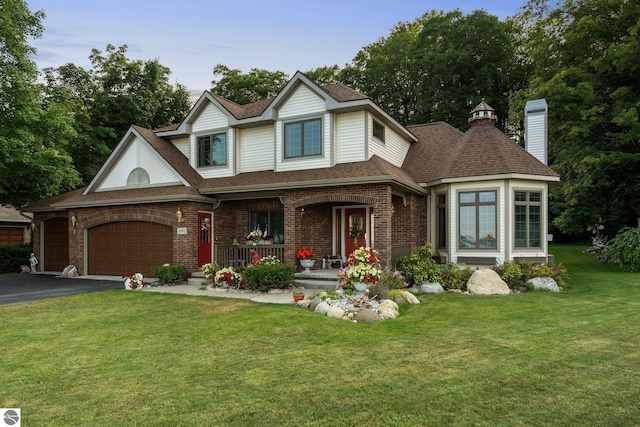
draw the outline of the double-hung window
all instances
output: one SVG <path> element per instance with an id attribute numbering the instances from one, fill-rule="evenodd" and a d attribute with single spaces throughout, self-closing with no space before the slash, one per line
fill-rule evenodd
<path id="1" fill-rule="evenodd" d="M 515 248 L 541 248 L 541 211 L 542 207 L 541 198 L 541 192 L 529 191 L 516 191 L 514 195 L 515 203 L 514 209 L 515 243 Z"/>
<path id="2" fill-rule="evenodd" d="M 312 119 L 303 121 L 287 123 L 284 126 L 284 146 L 285 158 L 292 158 L 309 156 L 320 155 L 322 151 L 322 143 L 321 128 L 322 123 L 321 119 Z"/>
<path id="3" fill-rule="evenodd" d="M 222 133 L 218 134 L 197 137 L 198 167 L 225 165 L 227 164 L 227 154 L 226 133 Z"/>
<path id="4" fill-rule="evenodd" d="M 474 192 L 463 192 L 459 193 L 459 237 L 458 243 L 460 248 L 479 249 L 493 249 L 497 248 L 497 214 L 496 203 L 497 195 L 496 191 L 476 191 Z"/>
<path id="5" fill-rule="evenodd" d="M 372 130 L 373 136 L 382 142 L 385 142 L 385 128 L 383 124 L 374 119 L 373 122 L 372 126 Z"/>

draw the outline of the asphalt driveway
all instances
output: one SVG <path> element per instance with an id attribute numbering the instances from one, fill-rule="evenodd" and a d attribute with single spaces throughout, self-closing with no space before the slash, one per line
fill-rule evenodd
<path id="1" fill-rule="evenodd" d="M 0 305 L 5 305 L 28 302 L 77 294 L 108 290 L 119 289 L 123 288 L 122 281 L 99 280 L 76 278 L 66 278 L 57 276 L 38 274 L 0 274 Z"/>

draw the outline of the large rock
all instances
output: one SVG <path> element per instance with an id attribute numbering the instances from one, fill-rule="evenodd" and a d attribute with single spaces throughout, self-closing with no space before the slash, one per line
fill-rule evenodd
<path id="1" fill-rule="evenodd" d="M 441 293 L 445 292 L 443 288 L 440 283 L 436 282 L 425 282 L 421 285 L 417 286 L 416 287 L 419 293 Z"/>
<path id="2" fill-rule="evenodd" d="M 381 319 L 377 312 L 373 310 L 369 309 L 363 309 L 359 311 L 358 312 L 355 317 L 354 320 L 358 322 L 370 323 L 380 321 Z"/>
<path id="3" fill-rule="evenodd" d="M 330 307 L 330 305 L 325 301 L 323 301 L 317 305 L 314 310 L 314 312 L 322 315 L 326 315 L 328 310 Z"/>
<path id="4" fill-rule="evenodd" d="M 550 277 L 537 277 L 528 280 L 527 283 L 532 289 L 536 290 L 554 292 L 559 292 L 559 288 L 556 281 Z"/>
<path id="5" fill-rule="evenodd" d="M 330 306 L 332 307 L 329 307 L 326 313 L 327 316 L 339 319 L 342 319 L 345 313 L 345 311 L 341 308 L 334 306 Z"/>
<path id="6" fill-rule="evenodd" d="M 397 303 L 388 299 L 386 299 L 381 301 L 378 307 L 379 313 L 386 319 L 395 319 L 400 315 Z"/>
<path id="7" fill-rule="evenodd" d="M 471 276 L 467 284 L 467 288 L 470 294 L 477 295 L 506 295 L 511 293 L 511 292 L 508 286 L 500 277 L 496 272 L 490 269 L 484 269 L 480 270 L 476 270 Z"/>

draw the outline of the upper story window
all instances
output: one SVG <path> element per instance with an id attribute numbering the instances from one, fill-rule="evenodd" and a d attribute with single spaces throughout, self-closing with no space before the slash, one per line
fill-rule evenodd
<path id="1" fill-rule="evenodd" d="M 385 126 L 376 120 L 374 118 L 373 123 L 373 136 L 383 142 L 385 142 Z"/>
<path id="2" fill-rule="evenodd" d="M 542 205 L 541 192 L 516 191 L 514 195 L 515 204 L 514 208 L 515 248 L 541 248 L 541 213 Z"/>
<path id="3" fill-rule="evenodd" d="M 201 136 L 197 138 L 198 167 L 225 165 L 227 164 L 227 154 L 226 133 L 220 133 L 220 134 Z"/>
<path id="4" fill-rule="evenodd" d="M 135 186 L 142 185 L 150 183 L 150 179 L 148 174 L 146 170 L 139 167 L 132 170 L 129 175 L 127 179 L 127 186 Z"/>
<path id="5" fill-rule="evenodd" d="M 459 193 L 459 247 L 463 249 L 465 248 L 476 249 L 493 249 L 497 248 L 497 243 L 496 232 L 497 228 L 496 191 L 477 191 L 475 192 L 463 192 Z"/>
<path id="6" fill-rule="evenodd" d="M 285 158 L 291 158 L 318 155 L 322 153 L 321 119 L 313 119 L 304 121 L 286 123 L 284 127 L 284 148 Z"/>

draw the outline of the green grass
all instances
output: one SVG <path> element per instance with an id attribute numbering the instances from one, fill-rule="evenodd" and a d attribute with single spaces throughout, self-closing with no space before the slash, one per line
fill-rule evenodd
<path id="1" fill-rule="evenodd" d="M 455 294 L 421 296 L 422 305 L 406 308 L 399 319 L 372 324 L 354 324 L 316 315 L 294 306 L 263 305 L 241 300 L 120 291 L 82 295 L 0 308 L 0 407 L 21 407 L 24 426 L 216 425 L 373 426 L 468 425 L 480 426 L 635 425 L 640 421 L 640 274 L 623 273 L 617 266 L 594 264 L 594 256 L 580 253 L 587 246 L 555 245 L 551 251 L 569 270 L 571 287 L 560 293 L 527 293 L 496 298 Z"/>

